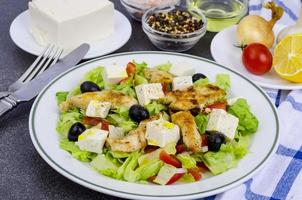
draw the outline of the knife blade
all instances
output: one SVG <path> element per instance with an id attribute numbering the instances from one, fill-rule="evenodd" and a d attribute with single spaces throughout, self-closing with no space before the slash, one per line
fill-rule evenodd
<path id="1" fill-rule="evenodd" d="M 10 95 L 0 100 L 0 116 L 4 114 L 15 107 L 18 103 L 28 101 L 32 99 L 41 92 L 42 89 L 54 78 L 58 75 L 72 67 L 76 65 L 80 61 L 81 61 L 88 51 L 90 46 L 87 44 L 82 44 L 77 48 L 67 55 L 61 59 L 55 64 L 44 72 L 38 76 L 21 88 Z"/>

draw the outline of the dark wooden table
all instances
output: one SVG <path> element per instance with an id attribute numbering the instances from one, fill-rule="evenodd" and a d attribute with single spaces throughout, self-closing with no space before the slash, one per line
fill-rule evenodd
<path id="1" fill-rule="evenodd" d="M 95 192 L 79 185 L 62 176 L 50 167 L 46 163 L 37 153 L 30 139 L 28 125 L 29 112 L 33 102 L 28 102 L 19 107 L 0 121 L 0 199 L 7 200 L 14 199 L 29 199 L 33 200 L 56 199 L 65 200 L 86 199 L 117 199 L 117 198 Z M 1 0 L 0 15 L 0 90 L 6 90 L 8 86 L 18 78 L 34 60 L 35 56 L 29 54 L 16 47 L 9 35 L 9 28 L 11 23 L 16 16 L 27 9 L 28 0 Z M 120 49 L 115 52 L 143 51 L 148 50 L 152 51 L 157 50 L 149 41 L 141 29 L 141 23 L 131 19 L 123 8 L 118 0 L 114 0 L 116 9 L 125 14 L 131 22 L 133 30 L 130 40 Z M 210 52 L 210 44 L 214 34 L 212 33 L 207 33 L 194 48 L 184 53 L 195 55 L 212 59 Z"/>

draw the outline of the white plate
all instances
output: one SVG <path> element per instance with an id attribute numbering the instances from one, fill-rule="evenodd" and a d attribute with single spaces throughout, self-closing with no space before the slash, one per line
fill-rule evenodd
<path id="1" fill-rule="evenodd" d="M 211 53 L 215 61 L 232 69 L 240 73 L 246 77 L 250 79 L 255 83 L 261 86 L 268 88 L 288 90 L 302 89 L 302 83 L 293 83 L 280 78 L 277 74 L 273 69 L 265 75 L 260 76 L 254 75 L 248 72 L 243 65 L 241 57 L 242 53 L 241 49 L 236 47 L 237 44 L 236 39 L 236 31 L 237 25 L 225 29 L 217 34 L 213 39 L 211 45 Z M 274 29 L 275 35 L 276 35 L 285 27 L 277 24 Z"/>
<path id="2" fill-rule="evenodd" d="M 92 43 L 90 43 L 90 50 L 83 59 L 88 59 L 93 58 L 111 53 L 120 48 L 128 41 L 130 37 L 132 32 L 132 28 L 130 23 L 128 19 L 121 13 L 115 9 L 114 15 L 115 17 L 114 21 L 115 25 L 114 27 L 115 29 L 114 34 L 103 40 Z M 32 36 L 29 29 L 29 14 L 28 10 L 23 12 L 15 18 L 11 25 L 10 30 L 10 35 L 15 44 L 20 48 L 25 51 L 31 54 L 36 55 L 40 55 L 44 48 L 38 44 Z"/>
<path id="3" fill-rule="evenodd" d="M 48 85 L 44 89 L 36 99 L 31 111 L 29 123 L 31 139 L 36 149 L 45 161 L 52 167 L 60 173 L 73 181 L 91 189 L 114 196 L 133 199 L 168 199 L 172 200 L 179 199 L 188 199 L 199 198 L 208 196 L 223 192 L 240 184 L 247 180 L 260 170 L 274 152 L 277 145 L 279 134 L 279 123 L 275 108 L 263 90 L 246 78 L 236 72 L 214 62 L 198 57 L 187 55 L 174 53 L 154 52 L 134 52 L 132 53 L 125 53 L 107 56 L 90 61 L 73 68 L 59 76 Z M 212 81 L 217 73 L 229 73 L 232 83 L 231 96 L 242 96 L 246 98 L 251 106 L 252 112 L 256 114 L 260 122 L 259 131 L 253 137 L 250 152 L 245 158 L 240 161 L 238 167 L 230 170 L 220 175 L 204 179 L 199 182 L 194 183 L 168 186 L 148 185 L 132 183 L 120 181 L 103 176 L 94 171 L 88 166 L 72 158 L 66 151 L 59 149 L 59 139 L 55 129 L 58 116 L 58 109 L 55 98 L 56 91 L 68 91 L 78 84 L 82 78 L 84 73 L 92 69 L 97 66 L 107 66 L 116 63 L 124 66 L 133 59 L 139 62 L 144 61 L 151 67 L 169 61 L 173 63 L 186 62 L 195 67 L 197 72 L 205 73 Z"/>

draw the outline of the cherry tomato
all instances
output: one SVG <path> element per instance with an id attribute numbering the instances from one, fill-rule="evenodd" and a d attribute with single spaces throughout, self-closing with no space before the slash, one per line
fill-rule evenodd
<path id="1" fill-rule="evenodd" d="M 197 162 L 197 167 L 199 168 L 200 172 L 206 173 L 205 172 L 209 171 L 208 167 L 202 162 Z"/>
<path id="2" fill-rule="evenodd" d="M 208 108 L 213 109 L 221 109 L 226 110 L 226 104 L 227 106 L 226 102 L 218 102 L 220 103 L 215 103 L 211 105 L 208 106 Z"/>
<path id="3" fill-rule="evenodd" d="M 104 130 L 109 131 L 109 122 L 105 120 L 102 120 L 101 125 L 101 129 Z"/>
<path id="4" fill-rule="evenodd" d="M 259 43 L 253 43 L 244 48 L 242 56 L 242 60 L 244 65 L 248 71 L 254 74 L 259 75 L 265 74 L 266 72 L 270 71 L 271 67 L 272 67 L 273 57 L 269 49 L 265 46 Z"/>
<path id="5" fill-rule="evenodd" d="M 166 185 L 170 185 L 174 183 L 181 178 L 184 174 L 185 173 L 177 173 L 176 175 L 175 173 L 167 183 Z"/>
<path id="6" fill-rule="evenodd" d="M 201 180 L 202 176 L 200 169 L 197 167 L 192 168 L 188 169 L 188 172 L 193 176 L 196 181 L 197 181 Z"/>
<path id="7" fill-rule="evenodd" d="M 201 146 L 204 147 L 204 146 L 208 146 L 208 139 L 206 134 L 202 134 L 201 137 Z"/>
<path id="8" fill-rule="evenodd" d="M 131 62 L 130 61 L 127 65 L 126 70 L 127 73 L 129 77 L 130 76 L 134 74 L 135 74 L 136 70 L 136 68 L 135 64 L 134 64 Z"/>
<path id="9" fill-rule="evenodd" d="M 178 144 L 176 147 L 177 153 L 182 153 L 186 151 L 186 146 L 183 144 Z"/>
<path id="10" fill-rule="evenodd" d="M 182 164 L 181 163 L 175 156 L 171 155 L 170 155 L 163 150 L 162 152 L 161 150 L 160 156 L 160 160 L 161 160 L 166 163 L 171 165 L 177 168 L 181 168 Z"/>
<path id="11" fill-rule="evenodd" d="M 162 85 L 162 89 L 165 95 L 166 95 L 168 91 L 168 87 L 167 83 L 161 83 Z"/>
<path id="12" fill-rule="evenodd" d="M 84 117 L 82 121 L 83 123 L 84 124 L 92 126 L 95 126 L 102 122 L 102 119 L 98 118 L 88 117 Z"/>

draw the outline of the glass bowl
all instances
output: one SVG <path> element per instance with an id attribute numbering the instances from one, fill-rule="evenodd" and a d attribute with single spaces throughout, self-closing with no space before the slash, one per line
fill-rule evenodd
<path id="1" fill-rule="evenodd" d="M 207 20 L 203 13 L 198 9 L 190 7 L 182 6 L 167 6 L 165 7 L 161 7 L 149 9 L 142 17 L 142 26 L 143 30 L 153 44 L 159 49 L 167 51 L 182 52 L 190 49 L 205 35 L 207 27 Z M 191 13 L 193 16 L 198 18 L 202 20 L 203 24 L 201 28 L 191 33 L 178 34 L 174 34 L 163 32 L 156 30 L 149 26 L 147 22 L 150 16 L 157 13 L 166 13 L 174 10 L 177 9 Z"/>
<path id="2" fill-rule="evenodd" d="M 175 5 L 179 5 L 181 1 L 182 0 L 158 0 L 160 1 L 152 0 L 120 0 L 121 3 L 124 7 L 130 16 L 134 19 L 138 21 L 141 21 L 142 17 L 147 10 L 154 7 L 162 6 Z"/>

